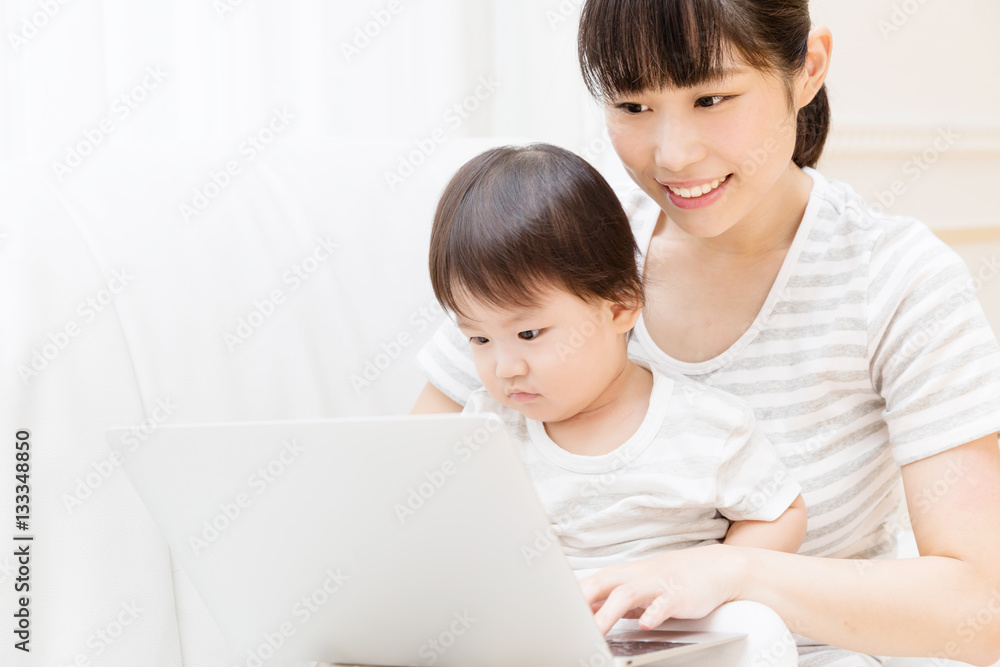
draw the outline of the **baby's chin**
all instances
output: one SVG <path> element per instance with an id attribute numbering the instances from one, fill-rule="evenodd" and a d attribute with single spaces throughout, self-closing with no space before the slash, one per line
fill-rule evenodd
<path id="1" fill-rule="evenodd" d="M 563 407 L 554 405 L 543 396 L 528 402 L 518 402 L 508 399 L 503 401 L 505 405 L 524 414 L 527 418 L 537 421 L 547 423 L 559 422 L 570 418 L 576 414 Z"/>

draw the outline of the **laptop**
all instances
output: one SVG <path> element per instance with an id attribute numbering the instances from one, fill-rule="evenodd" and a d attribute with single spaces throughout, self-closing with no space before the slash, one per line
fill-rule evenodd
<path id="1" fill-rule="evenodd" d="M 601 635 L 565 556 L 549 531 L 549 522 L 516 449 L 498 418 L 491 415 L 453 414 L 350 419 L 162 426 L 137 447 L 130 427 L 108 429 L 107 441 L 123 458 L 123 468 L 163 534 L 176 560 L 194 585 L 244 665 L 270 661 L 316 660 L 345 665 L 472 667 L 588 667 L 639 665 L 741 639 L 740 634 L 651 631 L 610 636 L 611 644 Z"/>

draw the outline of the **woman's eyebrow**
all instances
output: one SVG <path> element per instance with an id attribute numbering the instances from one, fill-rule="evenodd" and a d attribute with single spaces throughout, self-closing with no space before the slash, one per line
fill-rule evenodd
<path id="1" fill-rule="evenodd" d="M 706 79 L 707 82 L 714 82 L 721 81 L 733 78 L 745 72 L 747 68 L 740 66 L 726 66 L 713 70 Z"/>
<path id="2" fill-rule="evenodd" d="M 689 89 L 702 87 L 710 85 L 717 85 L 724 84 L 737 77 L 746 73 L 749 68 L 745 66 L 727 66 L 712 70 L 697 82 L 683 88 Z M 610 101 L 619 102 L 628 98 L 642 95 L 644 91 L 637 91 L 633 93 L 625 93 L 609 98 Z"/>

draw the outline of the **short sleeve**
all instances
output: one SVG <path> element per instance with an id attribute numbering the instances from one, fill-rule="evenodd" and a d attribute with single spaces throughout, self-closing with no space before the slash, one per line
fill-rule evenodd
<path id="1" fill-rule="evenodd" d="M 869 267 L 868 308 L 869 357 L 873 388 L 885 401 L 883 417 L 887 425 L 894 458 L 899 466 L 919 460 L 1000 430 L 1000 349 L 976 294 L 984 278 L 973 278 L 961 258 L 917 221 L 897 218 L 874 246 Z M 980 274 L 998 275 L 1000 265 L 993 265 Z"/>
<path id="2" fill-rule="evenodd" d="M 431 383 L 450 398 L 464 406 L 473 391 L 483 386 L 475 369 L 467 338 L 463 336 L 452 318 L 448 316 L 432 337 L 418 353 L 415 361 Z"/>
<path id="3" fill-rule="evenodd" d="M 468 413 L 495 413 L 500 414 L 499 405 L 484 388 L 480 388 L 471 392 L 463 408 L 463 414 Z"/>
<path id="4" fill-rule="evenodd" d="M 751 408 L 747 407 L 743 413 L 741 421 L 731 433 L 724 446 L 717 473 L 717 496 L 716 506 L 721 514 L 732 521 L 750 520 L 773 521 L 782 515 L 801 492 L 801 488 L 782 463 L 772 445 L 757 425 Z"/>

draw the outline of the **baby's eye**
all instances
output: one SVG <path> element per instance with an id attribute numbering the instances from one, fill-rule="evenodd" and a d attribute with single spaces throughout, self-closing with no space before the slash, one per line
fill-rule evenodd
<path id="1" fill-rule="evenodd" d="M 470 337 L 471 342 L 481 345 L 488 343 L 490 339 L 480 336 Z"/>
<path id="2" fill-rule="evenodd" d="M 636 103 L 622 103 L 617 105 L 617 108 L 621 109 L 625 111 L 629 114 L 638 114 L 645 110 L 649 110 L 650 107 Z"/>
<path id="3" fill-rule="evenodd" d="M 531 340 L 538 336 L 541 330 L 530 330 L 524 331 L 519 333 L 518 335 L 521 339 L 526 340 Z"/>
<path id="4" fill-rule="evenodd" d="M 715 106 L 725 100 L 725 96 L 718 95 L 714 96 L 711 96 L 699 98 L 696 102 L 696 105 L 703 108 L 711 108 Z"/>

